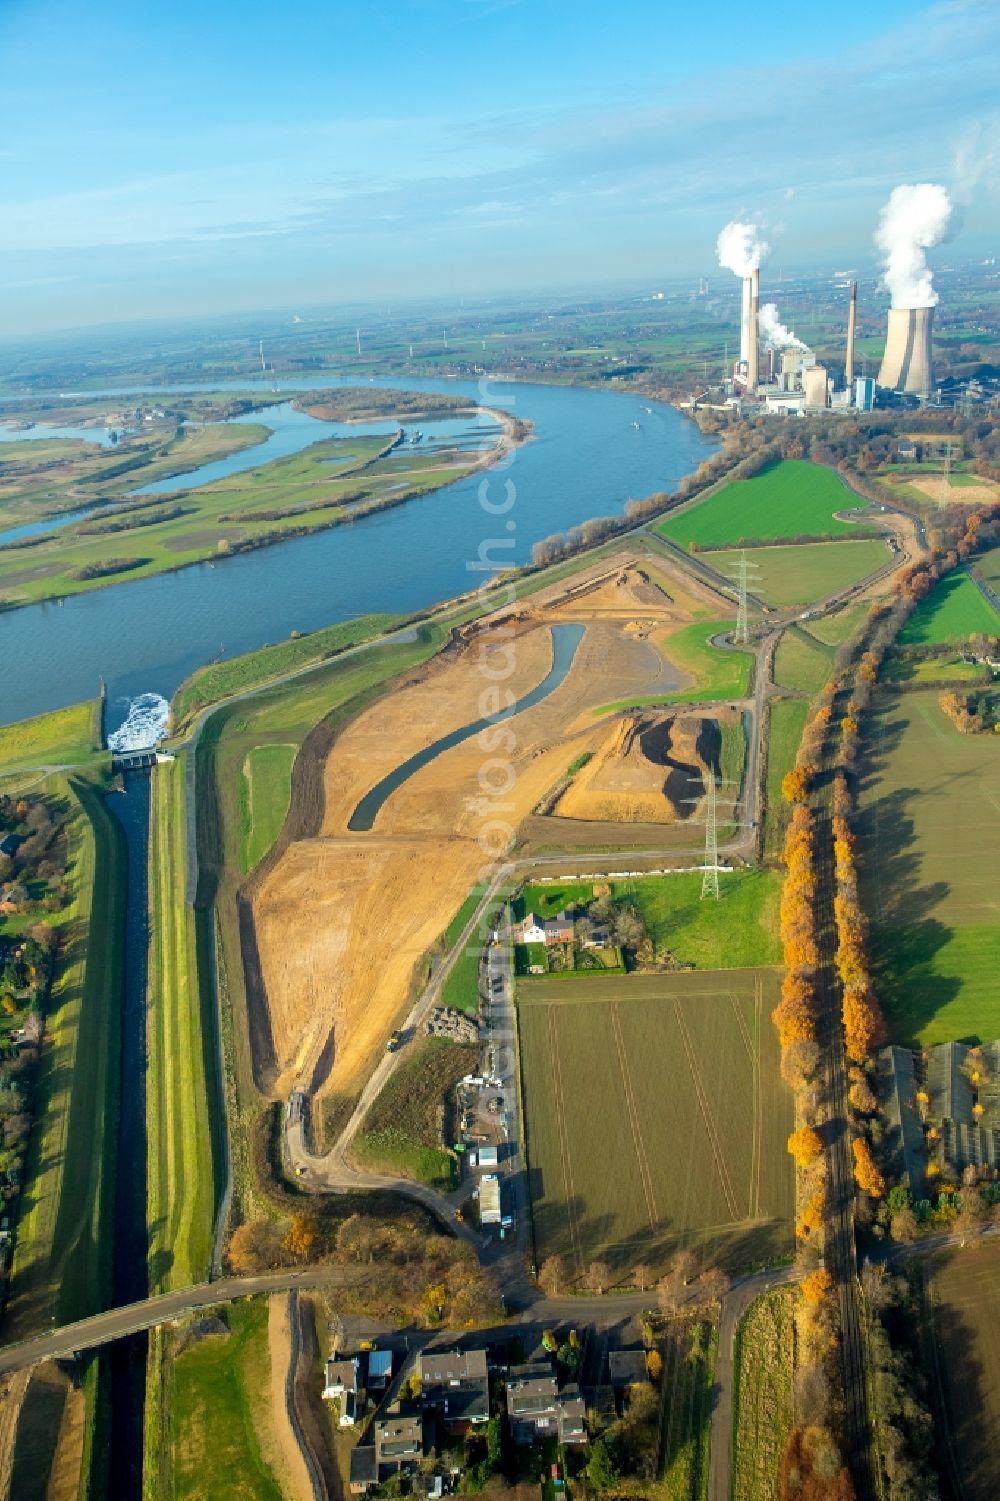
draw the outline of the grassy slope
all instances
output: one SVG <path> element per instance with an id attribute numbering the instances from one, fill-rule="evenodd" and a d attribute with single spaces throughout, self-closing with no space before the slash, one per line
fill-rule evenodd
<path id="1" fill-rule="evenodd" d="M 280 832 L 290 802 L 292 769 L 297 751 L 296 745 L 275 743 L 253 747 L 248 753 L 242 769 L 241 806 L 243 812 L 241 850 L 241 867 L 244 872 L 251 871 L 272 847 Z"/>
<path id="2" fill-rule="evenodd" d="M 190 1345 L 173 1360 L 169 1380 L 170 1466 L 172 1473 L 171 1501 L 284 1501 L 284 1492 L 262 1454 L 253 1417 L 256 1406 L 270 1403 L 270 1367 L 267 1302 L 262 1299 L 229 1304 L 225 1314 L 231 1331 L 228 1336 L 213 1336 Z"/>
<path id="3" fill-rule="evenodd" d="M 965 572 L 958 570 L 948 575 L 920 602 L 899 636 L 900 644 L 941 643 L 962 640 L 977 632 L 992 635 L 1000 634 L 1000 618 Z"/>
<path id="4" fill-rule="evenodd" d="M 658 531 L 683 548 L 693 542 L 704 548 L 725 547 L 746 540 L 778 540 L 800 536 L 851 535 L 852 524 L 834 520 L 834 513 L 860 504 L 832 471 L 803 460 L 784 460 L 749 480 L 734 482 L 682 513 L 663 522 Z"/>
<path id="5" fill-rule="evenodd" d="M 781 783 L 784 776 L 793 766 L 808 714 L 808 704 L 803 700 L 773 700 L 770 707 L 767 766 L 764 852 L 766 857 L 775 858 L 780 854 L 791 809 L 781 797 Z"/>
<path id="6" fill-rule="evenodd" d="M 70 841 L 75 900 L 63 917 L 64 945 L 51 1000 L 48 1025 L 52 1040 L 44 1050 L 39 1086 L 39 1123 L 32 1132 L 14 1266 L 14 1295 L 6 1332 L 21 1334 L 44 1327 L 53 1313 L 62 1323 L 101 1309 L 109 1296 L 115 1112 L 118 1086 L 118 1020 L 120 1007 L 125 858 L 121 831 L 96 788 L 81 779 L 68 784 L 77 802 L 71 823 Z"/>
<path id="7" fill-rule="evenodd" d="M 96 758 L 99 741 L 98 706 L 93 702 L 84 702 L 40 716 L 0 727 L 0 779 L 17 768 L 29 767 L 75 765 Z"/>
<path id="8" fill-rule="evenodd" d="M 595 716 L 629 707 L 677 703 L 701 703 L 721 701 L 734 701 L 747 697 L 753 656 L 747 652 L 722 650 L 709 644 L 711 637 L 732 629 L 734 621 L 717 621 L 712 623 L 697 622 L 671 634 L 665 641 L 666 653 L 675 664 L 695 679 L 689 687 L 670 694 L 642 696 L 632 700 L 622 700 L 602 706 L 594 711 Z"/>
<path id="9" fill-rule="evenodd" d="M 767 871 L 738 871 L 720 877 L 720 902 L 700 900 L 702 877 L 699 872 L 681 872 L 675 875 L 644 877 L 610 883 L 615 897 L 636 904 L 655 943 L 666 946 L 679 962 L 694 964 L 700 969 L 742 968 L 780 963 L 781 954 L 777 938 L 777 907 L 780 883 L 775 873 Z M 545 918 L 571 904 L 580 904 L 593 898 L 593 882 L 557 882 L 526 885 L 514 906 L 516 917 L 531 909 Z"/>
<path id="10" fill-rule="evenodd" d="M 152 777 L 149 868 L 150 934 L 148 1036 L 148 1211 L 150 1227 L 150 1281 L 152 1289 L 163 1290 L 205 1280 L 210 1262 L 216 1185 L 212 1150 L 211 1021 L 203 995 L 194 912 L 185 903 L 186 833 L 184 794 L 184 757 L 157 767 Z"/>
<path id="11" fill-rule="evenodd" d="M 737 1332 L 734 1356 L 733 1445 L 733 1501 L 771 1501 L 777 1492 L 779 1460 L 793 1422 L 792 1380 L 795 1357 L 792 1290 L 786 1288 L 763 1295 L 749 1308 Z"/>
<path id="12" fill-rule="evenodd" d="M 779 687 L 807 693 L 811 696 L 819 692 L 829 677 L 832 667 L 833 651 L 796 626 L 792 626 L 784 632 L 777 648 L 775 659 L 775 681 Z"/>
<path id="13" fill-rule="evenodd" d="M 663 1490 L 670 1501 L 705 1501 L 708 1495 L 708 1476 L 714 1370 L 718 1349 L 718 1328 L 699 1320 L 693 1327 L 684 1329 L 667 1341 L 663 1380 L 664 1389 L 663 1430 Z"/>
<path id="14" fill-rule="evenodd" d="M 765 602 L 774 606 L 807 605 L 826 598 L 876 571 L 890 560 L 888 550 L 882 542 L 873 540 L 859 540 L 753 549 L 748 561 L 754 565 L 748 575 L 748 588 Z M 740 553 L 723 551 L 713 554 L 711 563 L 725 573 L 733 573 L 738 566 Z"/>
<path id="15" fill-rule="evenodd" d="M 265 685 L 272 678 L 319 662 L 329 655 L 370 639 L 392 628 L 399 618 L 388 614 L 375 614 L 337 624 L 222 662 L 200 668 L 179 687 L 172 703 L 175 729 L 179 729 L 199 710 L 226 697 Z"/>
<path id="16" fill-rule="evenodd" d="M 806 629 L 807 633 L 823 644 L 835 647 L 852 636 L 867 611 L 864 605 L 845 606 L 831 615 L 811 621 Z"/>

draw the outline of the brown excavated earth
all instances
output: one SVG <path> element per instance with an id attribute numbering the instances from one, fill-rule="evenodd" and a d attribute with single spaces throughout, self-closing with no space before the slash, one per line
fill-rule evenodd
<path id="1" fill-rule="evenodd" d="M 702 716 L 649 712 L 624 715 L 612 725 L 591 761 L 579 771 L 555 805 L 556 816 L 575 819 L 629 823 L 671 823 L 690 818 L 696 811 L 691 800 L 702 798 L 709 768 L 700 746 L 705 723 Z"/>
<path id="2" fill-rule="evenodd" d="M 295 1087 L 348 1094 L 359 1087 L 408 1007 L 418 965 L 498 851 L 498 840 L 519 828 L 582 751 L 598 752 L 609 736 L 608 718 L 594 719 L 594 709 L 610 701 L 676 691 L 686 681 L 664 652 L 671 632 L 714 597 L 693 597 L 688 583 L 683 606 L 667 573 L 625 559 L 593 570 L 584 590 L 555 587 L 464 632 L 424 667 L 407 672 L 397 686 L 332 737 L 314 732 L 309 764 L 293 780 L 293 804 L 285 829 L 295 835 L 245 892 L 242 921 L 255 1075 L 263 1092 L 283 1097 Z M 370 833 L 350 833 L 347 824 L 360 799 L 398 765 L 451 731 L 497 711 L 498 688 L 520 699 L 545 678 L 553 662 L 550 622 L 575 620 L 586 626 L 569 674 L 555 691 L 534 707 L 438 756 L 401 785 L 381 808 Z"/>

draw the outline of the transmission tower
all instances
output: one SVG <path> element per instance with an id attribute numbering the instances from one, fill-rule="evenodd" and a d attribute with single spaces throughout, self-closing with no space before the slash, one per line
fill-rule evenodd
<path id="1" fill-rule="evenodd" d="M 714 769 L 710 768 L 707 781 L 707 790 L 705 824 L 706 831 L 704 867 L 701 894 L 701 901 L 711 896 L 720 901 L 719 876 L 718 866 L 719 860 L 718 849 L 716 803 L 716 783 Z"/>
<path id="2" fill-rule="evenodd" d="M 735 640 L 742 644 L 747 644 L 749 640 L 747 597 L 747 564 L 746 553 L 743 549 L 740 554 L 739 573 L 739 585 L 737 619 L 735 635 Z"/>
<path id="3" fill-rule="evenodd" d="M 952 450 L 952 445 L 950 441 L 945 444 L 943 475 L 943 483 L 945 491 L 950 490 L 951 482 Z"/>

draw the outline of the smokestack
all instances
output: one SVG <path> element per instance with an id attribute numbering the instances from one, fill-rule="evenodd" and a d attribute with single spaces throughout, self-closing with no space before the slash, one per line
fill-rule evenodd
<path id="1" fill-rule="evenodd" d="M 900 391 L 923 396 L 928 395 L 932 387 L 932 366 L 931 343 L 933 308 L 927 306 L 914 308 L 893 307 L 889 309 L 887 339 L 877 384 Z"/>
<path id="2" fill-rule="evenodd" d="M 752 273 L 749 323 L 748 330 L 748 366 L 747 389 L 750 394 L 756 394 L 759 375 L 759 268 L 755 267 Z"/>
<path id="3" fill-rule="evenodd" d="M 752 280 L 750 276 L 745 276 L 742 282 L 741 331 L 739 360 L 741 369 L 749 370 L 749 329 Z"/>
<path id="4" fill-rule="evenodd" d="M 852 390 L 854 378 L 854 353 L 857 303 L 857 281 L 851 281 L 847 336 L 847 347 L 845 363 L 845 385 L 849 392 Z"/>

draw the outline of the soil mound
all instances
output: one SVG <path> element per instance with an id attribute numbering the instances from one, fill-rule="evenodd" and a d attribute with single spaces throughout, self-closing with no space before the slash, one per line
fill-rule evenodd
<path id="1" fill-rule="evenodd" d="M 697 802 L 703 795 L 712 755 L 707 730 L 715 723 L 694 715 L 675 716 L 658 712 L 626 714 L 613 723 L 591 761 L 579 772 L 553 809 L 557 817 L 594 821 L 671 823 L 689 818 L 697 812 Z"/>

